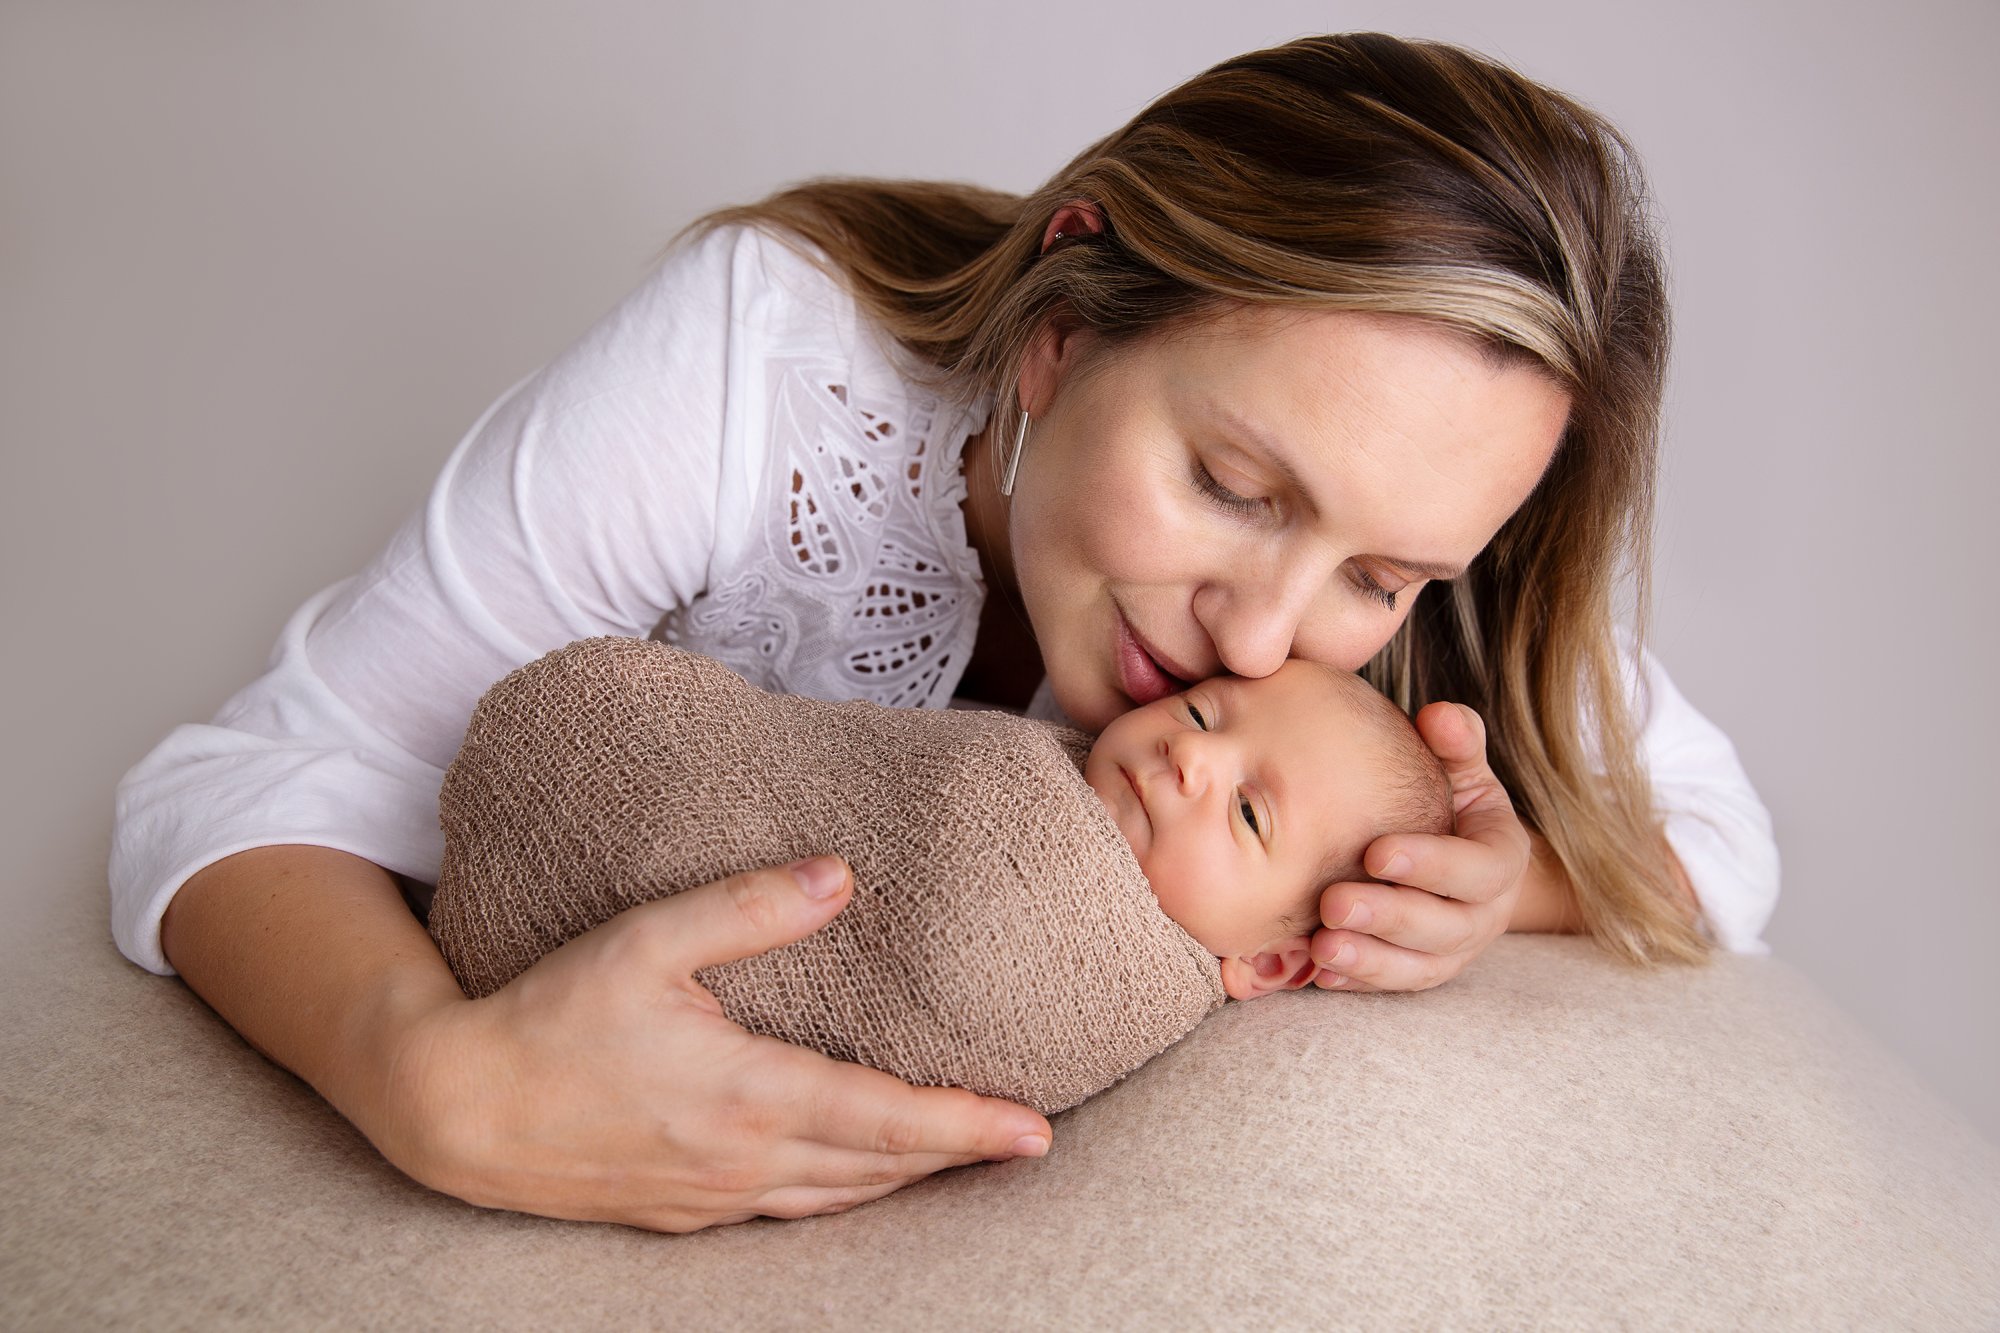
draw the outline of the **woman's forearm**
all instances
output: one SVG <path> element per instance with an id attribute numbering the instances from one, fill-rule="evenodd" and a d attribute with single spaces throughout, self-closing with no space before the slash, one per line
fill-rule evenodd
<path id="1" fill-rule="evenodd" d="M 382 1140 L 403 1118 L 391 1114 L 399 1037 L 420 1013 L 465 998 L 427 933 L 411 915 L 390 872 L 363 858 L 314 845 L 285 845 L 251 849 L 214 863 L 191 877 L 172 900 L 162 924 L 162 943 L 169 960 L 191 987 L 253 1046 L 309 1083 L 401 1166 L 401 1152 Z"/>

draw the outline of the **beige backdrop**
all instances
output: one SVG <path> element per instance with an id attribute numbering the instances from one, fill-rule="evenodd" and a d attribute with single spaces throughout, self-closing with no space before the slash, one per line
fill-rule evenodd
<path id="1" fill-rule="evenodd" d="M 1989 965 L 2000 925 L 1989 829 L 2000 735 L 1993 689 L 1996 441 L 1990 406 L 1995 309 L 2000 10 L 1987 0 L 1896 5 L 1436 0 L 1432 3 L 1026 3 L 981 8 L 871 0 L 855 5 L 418 3 L 113 5 L 0 3 L 0 613 L 7 623 L 4 830 L 11 862 L 0 891 L 10 949 L 33 950 L 44 907 L 61 893 L 101 893 L 112 784 L 175 722 L 203 718 L 259 667 L 284 615 L 309 592 L 351 572 L 390 534 L 479 409 L 623 294 L 670 231 L 700 210 L 822 172 L 953 176 L 1024 189 L 1168 85 L 1227 55 L 1313 30 L 1368 26 L 1474 44 L 1590 101 L 1622 124 L 1646 155 L 1668 227 L 1679 318 L 1658 575 L 1657 644 L 1682 689 L 1731 733 L 1776 815 L 1786 861 L 1786 893 L 1768 937 L 1995 1137 L 2000 1137 L 2000 972 Z"/>

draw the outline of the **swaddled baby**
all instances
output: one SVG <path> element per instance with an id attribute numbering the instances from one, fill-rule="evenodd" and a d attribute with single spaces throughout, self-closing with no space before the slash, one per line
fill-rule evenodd
<path id="1" fill-rule="evenodd" d="M 551 949 L 632 905 L 754 868 L 832 852 L 854 867 L 853 901 L 822 930 L 781 950 L 703 970 L 698 978 L 741 1026 L 927 1084 L 960 1086 L 1054 1112 L 1101 1090 L 1180 1038 L 1220 1002 L 1307 984 L 1315 970 L 1306 949 L 1324 884 L 1363 877 L 1359 855 L 1382 832 L 1449 829 L 1449 797 L 1439 766 L 1399 710 L 1355 677 L 1299 661 L 1260 681 L 1221 677 L 1121 716 L 1098 739 L 1007 714 L 835 704 L 759 691 L 717 663 L 650 640 L 582 640 L 511 673 L 480 701 L 440 795 L 446 849 L 429 925 L 468 995 L 487 995 Z"/>

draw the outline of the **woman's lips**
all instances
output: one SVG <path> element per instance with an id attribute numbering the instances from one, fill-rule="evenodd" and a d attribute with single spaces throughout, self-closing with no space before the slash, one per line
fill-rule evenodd
<path id="1" fill-rule="evenodd" d="M 1172 674 L 1140 642 L 1120 612 L 1117 623 L 1116 652 L 1121 688 L 1138 705 L 1144 705 L 1177 692 L 1185 686 L 1186 681 Z"/>

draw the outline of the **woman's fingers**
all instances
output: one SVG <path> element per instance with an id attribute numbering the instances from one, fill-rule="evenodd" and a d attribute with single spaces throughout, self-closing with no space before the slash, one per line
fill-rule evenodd
<path id="1" fill-rule="evenodd" d="M 1450 978 L 1505 929 L 1523 865 L 1506 852 L 1464 838 L 1424 835 L 1397 835 L 1386 857 L 1380 838 L 1363 859 L 1370 865 L 1402 858 L 1394 870 L 1401 883 L 1341 882 L 1322 891 L 1320 909 L 1324 928 L 1315 934 L 1310 950 L 1315 961 L 1332 972 L 1373 982 L 1383 989 L 1423 988 Z M 1403 954 L 1419 955 L 1441 965 L 1436 969 L 1418 965 Z M 1376 942 L 1393 952 L 1381 953 L 1369 947 Z"/>
<path id="2" fill-rule="evenodd" d="M 1338 966 L 1337 942 L 1324 937 L 1335 935 L 1372 937 L 1408 949 L 1437 954 L 1457 954 L 1480 943 L 1484 939 L 1482 914 L 1462 903 L 1442 897 L 1427 890 L 1372 883 L 1347 882 L 1330 885 L 1321 895 L 1323 930 L 1315 941 L 1314 956 L 1324 966 Z"/>
<path id="3" fill-rule="evenodd" d="M 887 1195 L 913 1182 L 914 1178 L 868 1186 L 832 1189 L 802 1186 L 781 1188 L 762 1197 L 754 1215 L 790 1219 L 844 1212 L 858 1205 Z"/>
<path id="4" fill-rule="evenodd" d="M 1526 868 L 1529 844 L 1526 832 L 1509 811 L 1508 816 L 1520 838 L 1494 831 L 1489 842 L 1458 836 L 1408 833 L 1386 835 L 1375 840 L 1364 853 L 1363 863 L 1374 877 L 1388 885 L 1406 885 L 1466 904 L 1488 904 L 1514 886 Z"/>
<path id="5" fill-rule="evenodd" d="M 1053 1136 L 1045 1118 L 1017 1104 L 960 1089 L 915 1087 L 883 1072 L 801 1051 L 800 1137 L 832 1153 L 907 1163 L 915 1176 L 949 1165 L 981 1160 L 1045 1154 Z"/>
<path id="6" fill-rule="evenodd" d="M 1508 796 L 1486 760 L 1483 725 L 1474 711 L 1461 705 L 1441 702 L 1426 706 L 1417 716 L 1418 730 L 1445 767 L 1451 783 L 1454 808 L 1454 834 L 1447 836 L 1414 833 L 1388 834 L 1372 842 L 1364 854 L 1364 864 L 1377 879 L 1420 889 L 1468 904 L 1494 904 L 1517 889 L 1529 862 L 1531 842 Z M 1488 938 L 1506 924 L 1503 912 Z"/>
<path id="7" fill-rule="evenodd" d="M 1517 856 L 1524 867 L 1528 850 L 1527 839 L 1507 792 L 1493 772 L 1486 755 L 1484 722 L 1474 710 L 1457 703 L 1435 702 L 1420 710 L 1415 719 L 1417 730 L 1444 767 L 1452 790 L 1456 836 Z M 1375 854 L 1366 858 L 1372 874 L 1377 863 Z M 1397 882 L 1412 882 L 1399 875 L 1388 875 Z M 1382 856 L 1385 861 L 1393 857 L 1393 848 Z"/>
<path id="8" fill-rule="evenodd" d="M 1432 988 L 1455 977 L 1469 957 L 1452 953 L 1438 953 L 1399 946 L 1375 936 L 1343 930 L 1318 932 L 1313 942 L 1313 955 L 1322 967 L 1314 983 L 1323 989 L 1360 990 L 1416 990 Z"/>
<path id="9" fill-rule="evenodd" d="M 1363 864 L 1381 883 L 1343 883 L 1330 886 L 1321 896 L 1322 930 L 1315 933 L 1310 952 L 1323 971 L 1315 983 L 1327 989 L 1424 989 L 1451 979 L 1506 928 L 1529 861 L 1531 841 L 1486 757 L 1484 724 L 1471 708 L 1440 701 L 1424 707 L 1415 718 L 1418 730 L 1444 767 L 1452 787 L 1454 834 L 1393 833 L 1374 840 L 1364 853 Z"/>
<path id="10" fill-rule="evenodd" d="M 886 1073 L 771 1040 L 754 1041 L 736 1095 L 742 1103 L 759 1105 L 759 1117 L 775 1135 L 834 1149 L 909 1160 L 911 1179 L 947 1164 L 1044 1153 L 1052 1137 L 1047 1121 L 1027 1108 L 960 1089 L 914 1087 Z M 776 948 L 817 930 L 846 902 L 852 879 L 845 864 L 834 858 L 816 858 L 788 867 L 742 875 L 651 905 L 679 910 L 650 946 L 669 979 L 715 1004 L 689 976 L 694 970 Z"/>
<path id="11" fill-rule="evenodd" d="M 848 865 L 834 857 L 814 857 L 786 866 L 751 871 L 628 910 L 618 918 L 625 947 L 642 951 L 650 965 L 680 981 L 699 969 L 760 954 L 796 941 L 824 926 L 847 903 L 852 883 Z"/>
<path id="12" fill-rule="evenodd" d="M 916 1088 L 888 1074 L 773 1040 L 755 1040 L 736 1098 L 759 1107 L 757 1117 L 772 1137 L 826 1150 L 808 1171 L 793 1174 L 794 1184 L 876 1183 L 884 1167 L 881 1161 L 865 1164 L 864 1178 L 842 1179 L 826 1152 L 900 1161 L 905 1181 L 965 1161 L 1045 1153 L 1052 1136 L 1046 1120 L 1022 1106 L 958 1089 Z M 783 868 L 740 875 L 663 902 L 680 907 L 670 929 L 648 944 L 668 977 L 714 1003 L 690 977 L 694 970 L 776 948 L 817 930 L 846 902 L 852 879 L 845 864 L 834 858 L 816 858 Z"/>
<path id="13" fill-rule="evenodd" d="M 794 1216 L 852 1206 L 950 1165 L 1047 1151 L 1048 1122 L 1027 1108 L 957 1090 L 913 1088 L 886 1074 L 743 1030 L 692 976 L 698 969 L 784 945 L 821 927 L 851 899 L 849 872 L 838 860 L 820 860 L 744 874 L 630 909 L 556 949 L 495 994 L 453 1010 L 434 1044 L 433 1079 L 452 1099 L 440 1119 L 461 1128 L 425 1182 L 487 1206 L 685 1231 L 760 1215 Z"/>
<path id="14" fill-rule="evenodd" d="M 717 1222 L 739 1221 L 751 1216 L 790 1218 L 837 1212 L 885 1195 L 936 1172 L 985 1160 L 1042 1155 L 1050 1142 L 1046 1122 L 1026 1109 L 959 1090 L 913 1088 L 888 1075 L 776 1043 L 783 1050 L 763 1072 L 772 1099 L 758 1119 L 767 1143 L 760 1182 L 713 1201 Z M 965 1142 L 982 1146 L 964 1151 Z"/>

